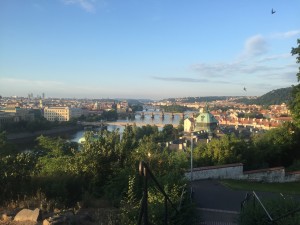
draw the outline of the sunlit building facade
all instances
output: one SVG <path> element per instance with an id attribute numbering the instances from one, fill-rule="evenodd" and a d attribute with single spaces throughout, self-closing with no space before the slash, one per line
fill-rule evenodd
<path id="1" fill-rule="evenodd" d="M 80 108 L 61 107 L 46 107 L 44 110 L 44 117 L 49 121 L 68 121 L 72 118 L 76 118 L 81 116 L 82 114 L 83 116 L 83 110 Z"/>

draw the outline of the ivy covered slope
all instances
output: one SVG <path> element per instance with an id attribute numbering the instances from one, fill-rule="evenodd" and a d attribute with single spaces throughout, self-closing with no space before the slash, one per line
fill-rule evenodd
<path id="1" fill-rule="evenodd" d="M 265 105 L 265 106 L 272 105 L 276 105 L 284 103 L 289 103 L 291 99 L 292 91 L 293 87 L 289 87 L 285 88 L 282 88 L 274 90 L 271 91 L 255 99 L 242 98 L 235 101 L 238 102 L 246 104 L 250 104 Z"/>

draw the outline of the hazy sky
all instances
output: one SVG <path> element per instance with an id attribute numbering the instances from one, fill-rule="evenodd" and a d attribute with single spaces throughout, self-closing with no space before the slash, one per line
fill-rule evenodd
<path id="1" fill-rule="evenodd" d="M 271 90 L 296 84 L 296 74 L 299 66 L 290 54 L 291 48 L 297 46 L 297 38 L 300 38 L 300 0 L 294 0 L 162 0 L 0 0 L 0 96 L 25 96 L 29 93 L 36 95 L 46 94 L 46 97 L 111 98 L 119 97 L 160 99 L 170 97 L 229 95 L 261 95 Z M 270 14 L 273 7 L 276 13 Z M 242 89 L 247 87 L 247 93 Z"/>

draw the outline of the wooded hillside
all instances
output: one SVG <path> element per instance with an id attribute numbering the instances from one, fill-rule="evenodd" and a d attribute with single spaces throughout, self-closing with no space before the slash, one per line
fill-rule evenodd
<path id="1" fill-rule="evenodd" d="M 286 88 L 282 88 L 274 90 L 271 91 L 255 99 L 252 99 L 244 98 L 236 100 L 236 102 L 245 103 L 245 104 L 249 104 L 266 105 L 266 106 L 271 105 L 276 105 L 280 104 L 285 103 L 287 104 L 290 100 L 291 99 L 291 95 L 292 87 L 288 87 Z"/>

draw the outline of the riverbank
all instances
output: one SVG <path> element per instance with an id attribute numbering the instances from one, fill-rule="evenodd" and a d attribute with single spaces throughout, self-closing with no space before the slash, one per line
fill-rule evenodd
<path id="1" fill-rule="evenodd" d="M 32 132 L 25 132 L 17 133 L 7 134 L 7 140 L 13 142 L 17 142 L 26 140 L 30 139 L 34 139 L 39 136 L 43 135 L 46 136 L 50 136 L 64 134 L 72 132 L 75 132 L 79 130 L 82 130 L 83 128 L 82 126 L 74 125 L 76 126 L 59 127 L 48 130 L 43 130 Z"/>

